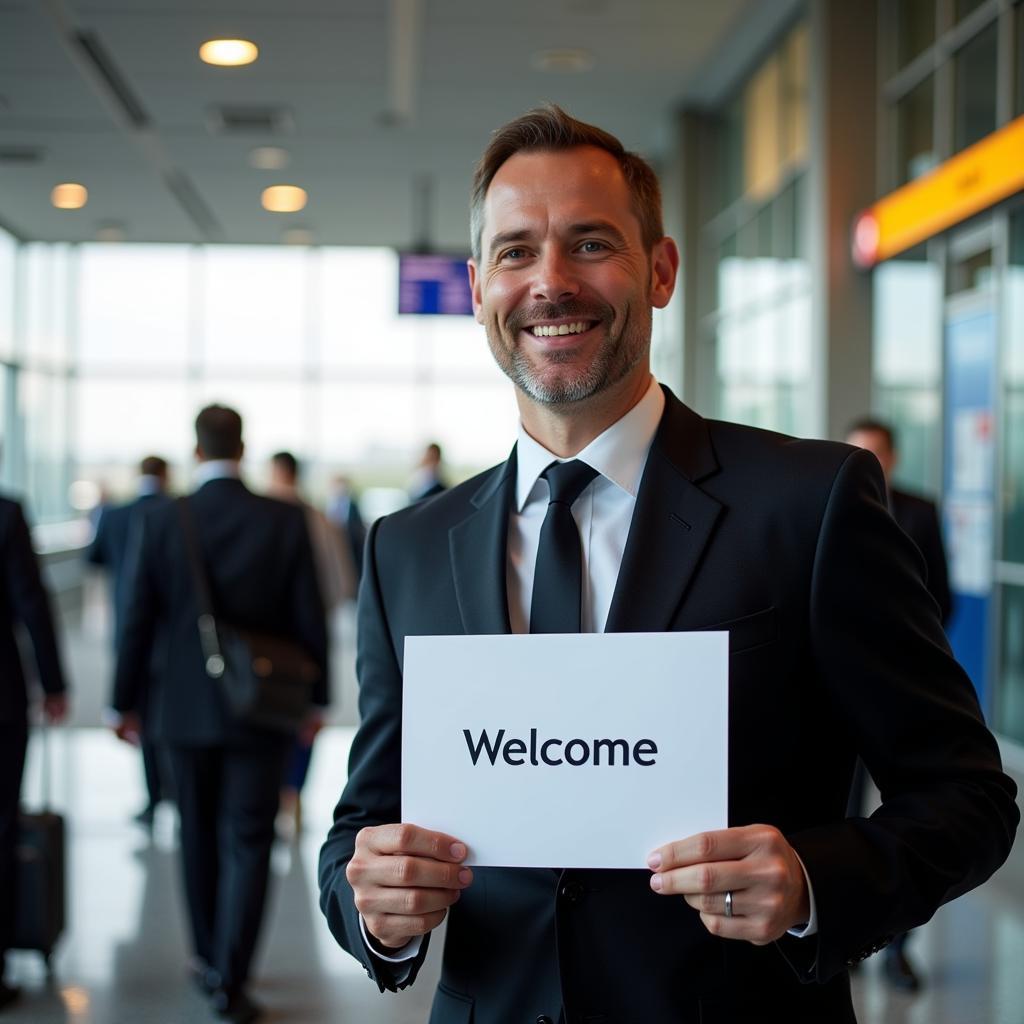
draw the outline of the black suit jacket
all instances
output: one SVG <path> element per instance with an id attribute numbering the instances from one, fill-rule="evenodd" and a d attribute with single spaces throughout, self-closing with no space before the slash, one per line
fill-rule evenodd
<path id="1" fill-rule="evenodd" d="M 947 562 L 943 542 L 938 509 L 934 503 L 922 497 L 892 488 L 889 493 L 889 502 L 892 513 L 897 522 L 918 548 L 923 556 L 926 568 L 926 586 L 938 604 L 943 624 L 947 624 L 952 611 L 952 599 L 949 586 Z"/>
<path id="2" fill-rule="evenodd" d="M 139 556 L 116 669 L 113 704 L 117 711 L 138 710 L 146 696 L 152 738 L 180 745 L 215 745 L 258 737 L 259 731 L 239 726 L 229 717 L 216 682 L 206 675 L 197 627 L 198 605 L 191 577 L 179 509 L 174 501 L 144 511 Z M 233 625 L 274 634 L 299 642 L 322 669 L 314 695 L 316 704 L 328 702 L 328 677 L 326 624 L 303 507 L 251 494 L 238 479 L 216 479 L 205 484 L 189 500 L 211 588 L 215 614 Z M 150 679 L 151 652 L 155 650 L 156 673 Z M 153 692 L 144 696 L 143 689 L 151 684 Z"/>
<path id="3" fill-rule="evenodd" d="M 63 693 L 65 686 L 48 596 L 42 582 L 27 523 L 20 505 L 14 501 L 0 497 L 0 724 L 25 721 L 28 701 L 25 676 L 15 636 L 15 624 L 20 623 L 28 633 L 34 651 L 39 682 L 46 693 Z"/>
<path id="4" fill-rule="evenodd" d="M 449 914 L 443 969 L 431 1024 L 511 1024 L 545 1015 L 574 1022 L 670 1022 L 854 1021 L 845 967 L 930 917 L 939 905 L 983 881 L 1006 857 L 1018 819 L 1013 784 L 1001 771 L 997 746 L 982 722 L 972 686 L 950 654 L 933 602 L 923 587 L 921 557 L 888 515 L 880 470 L 872 456 L 844 445 L 807 441 L 700 418 L 671 395 L 645 468 L 607 626 L 609 631 L 728 629 L 730 636 L 730 824 L 769 823 L 782 829 L 806 865 L 817 902 L 819 934 L 763 947 L 713 938 L 683 900 L 655 896 L 646 871 L 562 871 L 482 868 Z M 362 724 L 352 747 L 350 774 L 320 861 L 321 903 L 333 932 L 384 989 L 402 976 L 364 947 L 345 869 L 361 826 L 400 820 L 400 726 L 403 646 L 406 635 L 507 633 L 506 536 L 515 483 L 515 455 L 509 462 L 439 497 L 385 518 L 370 531 L 360 602 L 358 667 Z M 858 752 L 880 784 L 885 802 L 871 819 L 845 820 L 845 805 Z"/>
<path id="5" fill-rule="evenodd" d="M 141 496 L 125 504 L 105 507 L 100 516 L 94 537 L 86 553 L 86 559 L 91 564 L 103 567 L 109 572 L 114 612 L 114 639 L 115 649 L 119 646 L 132 590 L 132 576 L 138 552 L 137 548 L 141 538 L 142 517 L 144 512 L 172 500 L 164 494 L 155 493 Z"/>

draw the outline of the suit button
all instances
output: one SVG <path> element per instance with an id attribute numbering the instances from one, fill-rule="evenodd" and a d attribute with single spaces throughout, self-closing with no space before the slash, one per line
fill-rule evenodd
<path id="1" fill-rule="evenodd" d="M 581 883 L 575 882 L 571 882 L 564 885 L 561 890 L 561 894 L 564 900 L 571 904 L 579 903 L 583 899 L 585 892 L 584 887 Z"/>
<path id="2" fill-rule="evenodd" d="M 542 1014 L 537 1016 L 535 1024 L 553 1024 L 552 1018 L 545 1014 Z"/>

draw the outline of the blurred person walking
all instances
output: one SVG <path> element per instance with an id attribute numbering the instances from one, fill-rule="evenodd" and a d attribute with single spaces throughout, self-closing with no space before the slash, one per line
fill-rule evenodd
<path id="1" fill-rule="evenodd" d="M 332 480 L 332 486 L 325 509 L 325 515 L 330 522 L 346 531 L 357 583 L 361 575 L 363 552 L 367 531 L 359 505 L 348 477 L 338 474 Z"/>
<path id="2" fill-rule="evenodd" d="M 447 490 L 448 486 L 444 479 L 441 469 L 443 456 L 441 446 L 435 442 L 431 442 L 426 446 L 414 474 L 408 491 L 410 504 L 418 502 L 435 496 Z"/>
<path id="3" fill-rule="evenodd" d="M 322 598 L 327 616 L 355 597 L 357 582 L 347 530 L 343 525 L 330 522 L 325 515 L 304 500 L 299 490 L 300 466 L 298 459 L 290 451 L 274 453 L 270 461 L 269 496 L 301 506 L 304 511 L 315 560 Z M 282 838 L 290 839 L 300 831 L 302 819 L 301 794 L 310 766 L 313 743 L 322 723 L 319 719 L 310 721 L 309 727 L 296 736 L 287 762 L 281 790 L 277 829 Z"/>
<path id="4" fill-rule="evenodd" d="M 881 420 L 865 416 L 852 424 L 847 433 L 847 443 L 871 452 L 878 459 L 885 480 L 889 509 L 894 519 L 917 547 L 924 559 L 926 587 L 938 606 L 942 625 L 947 627 L 952 611 L 952 600 L 948 580 L 948 566 L 941 533 L 940 518 L 937 506 L 927 498 L 898 489 L 893 484 L 893 474 L 898 461 L 898 452 L 893 427 Z M 884 952 L 884 974 L 893 987 L 906 991 L 917 991 L 922 984 L 920 975 L 907 954 L 906 949 L 910 932 L 896 936 Z M 848 805 L 848 816 L 863 817 L 867 774 L 863 762 L 858 760 Z"/>
<path id="5" fill-rule="evenodd" d="M 91 564 L 105 569 L 109 576 L 114 619 L 113 644 L 116 657 L 121 644 L 141 530 L 142 517 L 145 511 L 167 503 L 168 463 L 160 456 L 148 455 L 140 461 L 136 497 L 131 501 L 117 505 L 105 505 L 100 515 L 93 540 L 87 550 L 86 559 Z M 144 827 L 151 828 L 157 806 L 168 793 L 167 781 L 169 774 L 158 746 L 151 737 L 148 708 L 144 703 L 140 708 L 140 742 L 148 802 L 133 819 Z M 150 671 L 156 671 L 158 666 L 153 664 Z"/>
<path id="6" fill-rule="evenodd" d="M 31 642 L 38 680 L 43 692 L 42 705 L 44 716 L 51 722 L 63 721 L 67 711 L 67 689 L 60 659 L 49 598 L 42 582 L 26 519 L 19 502 L 0 497 L 0 1010 L 17 999 L 19 990 L 3 981 L 5 955 L 13 942 L 16 887 L 16 850 L 18 835 L 18 806 L 28 738 L 29 687 L 16 640 L 15 627 L 23 628 Z"/>
<path id="7" fill-rule="evenodd" d="M 196 420 L 198 470 L 194 494 L 144 515 L 138 562 L 115 676 L 113 699 L 117 735 L 130 741 L 138 732 L 138 708 L 150 699 L 154 734 L 169 750 L 181 820 L 182 864 L 194 953 L 190 970 L 220 1019 L 245 1024 L 261 1015 L 246 989 L 264 909 L 280 782 L 291 734 L 249 723 L 233 715 L 201 643 L 198 625 L 205 598 L 197 589 L 197 576 L 204 571 L 216 621 L 298 646 L 315 662 L 319 675 L 313 687 L 311 717 L 317 718 L 328 701 L 328 654 L 325 617 L 305 517 L 301 508 L 251 493 L 241 481 L 242 419 L 233 409 L 215 405 L 202 409 Z M 155 644 L 165 655 L 158 674 L 148 674 L 150 651 Z"/>

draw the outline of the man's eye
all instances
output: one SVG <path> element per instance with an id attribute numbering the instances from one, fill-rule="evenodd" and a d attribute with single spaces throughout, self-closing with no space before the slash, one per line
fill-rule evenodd
<path id="1" fill-rule="evenodd" d="M 597 253 L 603 251 L 608 247 L 602 242 L 594 240 L 587 240 L 580 245 L 580 251 L 587 253 Z"/>
<path id="2" fill-rule="evenodd" d="M 510 259 L 515 260 L 524 258 L 526 254 L 525 250 L 521 248 L 511 248 L 503 252 L 500 257 L 502 261 Z"/>

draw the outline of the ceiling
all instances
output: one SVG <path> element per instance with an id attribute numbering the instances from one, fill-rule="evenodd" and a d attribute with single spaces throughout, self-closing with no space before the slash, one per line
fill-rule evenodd
<path id="1" fill-rule="evenodd" d="M 672 112 L 685 103 L 703 103 L 722 82 L 722 63 L 737 64 L 737 45 L 755 51 L 785 4 L 770 0 L 366 0 L 0 0 L 0 222 L 23 240 L 88 241 L 103 236 L 127 241 L 277 243 L 299 227 L 316 243 L 466 249 L 466 206 L 472 168 L 493 128 L 548 99 L 612 131 L 656 162 L 669 146 Z M 219 36 L 250 38 L 261 48 L 257 63 L 241 68 L 211 68 L 197 59 L 200 42 Z M 263 188 L 278 183 L 299 184 L 310 194 L 307 208 L 295 214 L 268 214 L 259 203 Z M 210 126 L 224 107 L 278 111 L 282 124 L 220 133 Z M 594 60 L 589 71 L 570 73 L 538 69 L 537 54 L 552 48 L 583 48 Z M 51 187 L 66 180 L 86 184 L 90 202 L 80 211 L 57 210 L 50 205 Z M 261 171 L 249 166 L 250 151 L 260 145 L 284 146 L 291 158 L 285 170 Z"/>

